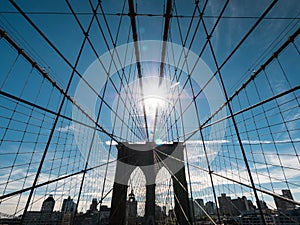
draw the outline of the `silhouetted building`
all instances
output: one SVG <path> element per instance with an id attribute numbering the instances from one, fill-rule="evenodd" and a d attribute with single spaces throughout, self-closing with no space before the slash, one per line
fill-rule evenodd
<path id="1" fill-rule="evenodd" d="M 209 201 L 205 203 L 205 208 L 207 213 L 211 215 L 213 215 L 217 213 L 217 211 L 216 204 L 214 202 L 210 201 Z"/>
<path id="2" fill-rule="evenodd" d="M 90 209 L 89 210 L 93 212 L 96 211 L 98 211 L 97 208 L 98 203 L 96 198 L 93 198 L 92 202 L 90 206 Z"/>
<path id="3" fill-rule="evenodd" d="M 55 199 L 54 201 L 53 195 L 51 195 L 43 201 L 40 211 L 27 211 L 25 215 L 24 214 L 24 219 L 23 224 L 30 225 L 60 225 L 61 223 L 62 216 L 60 212 L 53 212 L 55 204 Z"/>
<path id="4" fill-rule="evenodd" d="M 251 211 L 255 210 L 255 206 L 253 204 L 251 200 L 246 200 L 248 199 L 244 196 L 241 198 L 239 197 L 235 199 L 230 199 L 232 198 L 223 193 L 218 199 L 220 208 L 220 214 L 223 216 L 238 216 L 242 214 L 243 212 L 247 211 Z"/>
<path id="5" fill-rule="evenodd" d="M 244 195 L 242 198 L 238 197 L 237 199 L 232 199 L 230 204 L 232 204 L 232 216 L 237 216 L 241 214 L 241 213 L 245 211 L 254 210 L 254 206 L 251 200 L 247 200 L 247 199 Z"/>
<path id="6" fill-rule="evenodd" d="M 260 213 L 258 210 L 249 210 L 251 211 L 246 211 L 242 213 L 239 217 L 235 217 L 239 219 L 239 224 L 242 225 L 263 225 L 264 223 Z M 266 225 L 277 225 L 274 220 L 273 215 L 269 213 L 264 213 L 264 220 Z"/>
<path id="7" fill-rule="evenodd" d="M 269 209 L 265 201 L 259 200 L 259 204 L 262 210 L 268 210 Z"/>
<path id="8" fill-rule="evenodd" d="M 65 212 L 62 216 L 62 220 L 61 225 L 71 225 L 73 223 L 73 219 L 74 215 L 72 212 Z"/>
<path id="9" fill-rule="evenodd" d="M 72 200 L 70 196 L 68 198 L 63 200 L 62 210 L 61 210 L 63 214 L 62 219 L 62 225 L 71 225 L 73 223 L 73 219 L 76 209 L 76 203 L 74 203 L 73 198 Z"/>
<path id="10" fill-rule="evenodd" d="M 30 225 L 61 225 L 62 215 L 60 212 L 55 212 L 47 213 L 39 211 L 29 211 L 25 213 L 23 224 Z"/>
<path id="11" fill-rule="evenodd" d="M 54 201 L 53 195 L 50 195 L 47 199 L 43 201 L 41 209 L 41 213 L 42 212 L 50 213 L 53 212 L 55 204 L 55 199 Z"/>
<path id="12" fill-rule="evenodd" d="M 291 210 L 295 209 L 295 204 L 292 203 L 280 198 L 276 197 L 274 197 L 274 199 L 276 206 L 278 210 L 283 211 Z M 293 197 L 290 190 L 286 189 L 284 190 L 282 190 L 282 197 L 286 197 L 285 198 L 293 200 Z"/>
<path id="13" fill-rule="evenodd" d="M 275 224 L 278 225 L 299 225 L 300 221 L 300 208 L 295 209 L 286 211 L 283 213 L 279 213 L 274 216 Z"/>
<path id="14" fill-rule="evenodd" d="M 98 203 L 96 198 L 93 198 L 91 205 L 90 203 L 90 208 L 88 209 L 86 213 L 77 213 L 75 219 L 74 225 L 106 225 L 110 222 L 109 221 L 110 208 L 109 208 L 105 205 L 100 205 L 100 210 L 98 211 L 97 207 Z"/>
<path id="15" fill-rule="evenodd" d="M 68 198 L 63 200 L 63 203 L 61 211 L 64 213 L 69 212 L 75 212 L 76 208 L 76 203 L 74 203 L 73 199 L 71 199 L 70 195 Z"/>
<path id="16" fill-rule="evenodd" d="M 196 207 L 194 207 L 195 215 L 196 219 L 199 219 L 205 215 L 203 211 L 204 207 L 205 208 L 203 199 L 195 199 L 195 201 Z"/>
<path id="17" fill-rule="evenodd" d="M 73 225 L 97 225 L 101 224 L 100 221 L 100 212 L 98 211 L 91 211 L 89 210 L 85 213 L 80 213 L 76 214 L 75 220 Z"/>
<path id="18" fill-rule="evenodd" d="M 199 220 L 204 216 L 204 212 L 203 212 L 202 208 L 204 209 L 205 208 L 203 199 L 198 199 L 192 200 L 194 199 L 189 199 L 190 201 L 190 206 L 191 214 L 193 217 L 193 219 L 194 221 Z"/>
<path id="19" fill-rule="evenodd" d="M 218 199 L 220 210 L 221 215 L 231 216 L 233 212 L 233 205 L 231 203 L 231 197 L 225 195 L 227 194 L 223 193 L 222 193 L 220 197 L 218 197 Z"/>
<path id="20" fill-rule="evenodd" d="M 126 213 L 127 223 L 128 225 L 132 225 L 136 224 L 137 212 L 137 201 L 135 200 L 135 196 L 132 189 L 130 195 L 129 193 L 128 198 L 126 206 Z"/>

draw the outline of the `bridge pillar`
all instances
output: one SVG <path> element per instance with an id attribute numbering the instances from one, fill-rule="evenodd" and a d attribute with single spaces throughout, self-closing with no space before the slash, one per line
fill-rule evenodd
<path id="1" fill-rule="evenodd" d="M 145 225 L 154 225 L 155 223 L 155 184 L 149 184 L 151 185 L 146 185 L 146 199 L 145 210 L 144 221 Z"/>
<path id="2" fill-rule="evenodd" d="M 187 184 L 186 179 L 184 167 L 175 174 L 175 176 L 172 176 L 174 194 L 175 206 L 175 212 L 177 220 L 178 225 L 192 224 L 191 221 L 191 217 L 189 203 L 187 188 Z"/>
<path id="3" fill-rule="evenodd" d="M 127 190 L 128 186 L 126 185 L 115 183 L 114 182 L 113 190 L 113 194 L 111 204 L 110 220 L 109 223 L 111 225 L 121 225 L 126 224 L 126 208 Z"/>

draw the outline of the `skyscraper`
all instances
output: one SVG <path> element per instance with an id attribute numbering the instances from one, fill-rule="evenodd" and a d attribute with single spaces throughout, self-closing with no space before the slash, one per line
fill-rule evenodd
<path id="1" fill-rule="evenodd" d="M 233 205 L 231 203 L 231 197 L 225 195 L 227 194 L 223 193 L 222 193 L 220 197 L 218 197 L 218 200 L 220 209 L 220 213 L 223 215 L 232 215 L 233 207 Z"/>
<path id="2" fill-rule="evenodd" d="M 201 218 L 204 214 L 203 210 L 205 206 L 204 207 L 204 203 L 203 199 L 194 199 L 194 201 L 191 197 L 189 200 L 190 204 L 191 215 L 195 218 L 192 218 L 196 220 L 202 219 Z"/>
<path id="3" fill-rule="evenodd" d="M 41 209 L 41 212 L 52 213 L 55 205 L 55 201 L 53 197 L 53 195 L 49 195 L 49 197 L 43 201 Z"/>
<path id="4" fill-rule="evenodd" d="M 207 213 L 211 215 L 216 214 L 216 204 L 214 202 L 210 201 L 209 201 L 205 203 L 205 208 Z"/>
<path id="5" fill-rule="evenodd" d="M 73 199 L 69 196 L 68 198 L 63 200 L 62 210 L 61 210 L 63 213 L 68 212 L 75 212 L 76 208 L 76 203 L 74 203 Z"/>
<path id="6" fill-rule="evenodd" d="M 295 209 L 295 204 L 292 203 L 280 198 L 276 197 L 274 197 L 274 199 L 276 206 L 278 210 L 283 211 Z M 281 196 L 286 198 L 289 199 L 293 200 L 293 197 L 291 191 L 288 189 L 284 189 L 283 191 L 282 189 L 282 194 Z"/>
<path id="7" fill-rule="evenodd" d="M 98 203 L 96 198 L 94 198 L 93 197 L 92 202 L 90 206 L 90 209 L 89 209 L 91 212 L 98 211 L 97 208 Z"/>
<path id="8" fill-rule="evenodd" d="M 127 210 L 126 211 L 127 219 L 127 223 L 128 225 L 132 225 L 136 223 L 135 222 L 137 217 L 137 201 L 135 200 L 135 196 L 133 192 L 133 190 L 131 190 L 131 192 L 128 196 L 128 200 L 126 206 Z"/>

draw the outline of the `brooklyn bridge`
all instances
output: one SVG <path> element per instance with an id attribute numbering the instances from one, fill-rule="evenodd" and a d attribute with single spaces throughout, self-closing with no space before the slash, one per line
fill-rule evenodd
<path id="1" fill-rule="evenodd" d="M 0 5 L 0 224 L 39 225 L 198 225 L 300 225 L 300 37 L 300 0 L 97 0 L 1 0 Z"/>

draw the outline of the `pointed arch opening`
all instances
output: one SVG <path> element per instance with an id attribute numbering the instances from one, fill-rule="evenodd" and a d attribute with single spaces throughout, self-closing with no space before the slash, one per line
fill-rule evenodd
<path id="1" fill-rule="evenodd" d="M 128 189 L 127 191 L 128 195 L 127 200 L 129 203 L 127 205 L 127 211 L 126 216 L 127 214 L 127 221 L 129 217 L 129 221 L 130 219 L 130 215 L 128 215 L 128 212 L 136 210 L 136 217 L 143 217 L 145 213 L 146 189 L 146 178 L 143 171 L 139 168 L 141 167 L 136 167 L 131 174 L 129 179 L 128 182 Z M 132 198 L 132 193 L 134 196 L 134 201 L 136 201 L 136 205 L 129 202 L 133 199 Z M 136 209 L 128 209 L 129 205 L 132 207 L 136 207 Z M 133 216 L 134 212 L 132 215 Z"/>
<path id="2" fill-rule="evenodd" d="M 175 221 L 174 204 L 175 206 L 174 197 L 173 182 L 172 177 L 169 171 L 164 166 L 159 169 L 156 178 L 155 194 L 156 192 L 155 209 L 156 220 L 159 224 L 163 224 L 169 221 Z"/>

